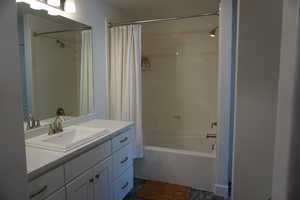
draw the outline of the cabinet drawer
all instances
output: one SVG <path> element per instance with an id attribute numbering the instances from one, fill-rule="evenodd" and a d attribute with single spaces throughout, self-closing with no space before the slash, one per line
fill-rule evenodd
<path id="1" fill-rule="evenodd" d="M 130 129 L 123 133 L 119 135 L 112 139 L 113 152 L 117 151 L 124 146 L 125 146 L 131 142 L 133 135 L 133 130 L 131 127 Z"/>
<path id="2" fill-rule="evenodd" d="M 132 144 L 128 144 L 128 145 L 120 149 L 120 150 L 113 154 L 113 179 L 115 180 L 131 166 L 133 165 L 132 154 Z"/>
<path id="3" fill-rule="evenodd" d="M 84 172 L 109 156 L 111 155 L 111 141 L 107 141 L 109 142 L 104 143 L 93 149 L 66 163 L 65 166 L 66 182 L 68 182 Z"/>
<path id="4" fill-rule="evenodd" d="M 121 200 L 130 192 L 133 187 L 133 167 L 130 167 L 121 177 L 114 182 L 114 200 Z"/>
<path id="5" fill-rule="evenodd" d="M 63 187 L 64 183 L 64 170 L 62 166 L 61 166 L 45 174 L 34 180 L 29 183 L 29 200 L 39 200 L 43 199 L 47 197 L 52 193 Z"/>
<path id="6" fill-rule="evenodd" d="M 57 192 L 46 199 L 47 200 L 66 200 L 66 197 L 65 190 L 63 187 L 63 189 Z"/>

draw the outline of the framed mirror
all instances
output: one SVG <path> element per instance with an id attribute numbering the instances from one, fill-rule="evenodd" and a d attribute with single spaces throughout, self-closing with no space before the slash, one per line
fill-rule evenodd
<path id="1" fill-rule="evenodd" d="M 42 126 L 51 123 L 58 109 L 63 109 L 65 121 L 87 115 L 94 112 L 94 95 L 92 45 L 92 31 L 90 26 L 59 16 L 50 16 L 46 11 L 32 9 L 26 4 L 22 3 L 18 3 L 18 21 L 20 62 L 22 78 L 22 92 L 23 100 L 24 120 L 28 122 L 28 118 L 33 118 Z M 29 123 L 25 123 L 25 129 L 30 129 L 35 127 L 28 127 Z"/>

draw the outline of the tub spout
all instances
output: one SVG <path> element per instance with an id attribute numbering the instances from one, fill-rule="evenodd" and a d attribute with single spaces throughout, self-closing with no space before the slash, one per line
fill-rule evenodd
<path id="1" fill-rule="evenodd" d="M 215 134 L 207 133 L 206 138 L 216 138 L 218 136 Z"/>

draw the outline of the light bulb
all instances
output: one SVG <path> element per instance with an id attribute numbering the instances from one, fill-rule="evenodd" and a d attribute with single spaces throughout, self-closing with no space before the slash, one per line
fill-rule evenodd
<path id="1" fill-rule="evenodd" d="M 211 37 L 215 38 L 217 33 L 217 29 L 220 28 L 218 26 L 216 27 L 212 30 L 209 32 L 210 37 Z"/>
<path id="2" fill-rule="evenodd" d="M 33 9 L 37 10 L 41 10 L 42 8 L 41 3 L 35 0 L 32 0 L 30 3 L 30 7 Z"/>
<path id="3" fill-rule="evenodd" d="M 65 3 L 65 4 L 64 8 L 65 12 L 71 13 L 75 13 L 76 11 L 76 5 L 74 1 L 75 0 L 66 0 Z"/>
<path id="4" fill-rule="evenodd" d="M 51 15 L 55 16 L 59 15 L 64 16 L 64 11 L 61 10 L 61 9 L 53 7 L 53 3 L 57 2 L 56 3 L 55 5 L 60 5 L 60 2 L 61 0 L 48 0 L 48 4 L 40 1 L 38 0 L 16 0 L 17 3 L 22 2 L 28 4 L 33 9 L 40 10 L 44 10 L 48 11 L 48 14 Z M 52 3 L 51 5 L 50 7 L 50 3 Z"/>
<path id="5" fill-rule="evenodd" d="M 52 6 L 59 7 L 60 7 L 60 0 L 48 0 L 47 3 Z"/>

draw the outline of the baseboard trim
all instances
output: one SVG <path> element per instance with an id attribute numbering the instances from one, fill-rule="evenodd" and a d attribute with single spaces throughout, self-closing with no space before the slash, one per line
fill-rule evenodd
<path id="1" fill-rule="evenodd" d="M 223 185 L 215 184 L 215 195 L 226 198 L 228 198 L 228 187 L 227 185 Z"/>

